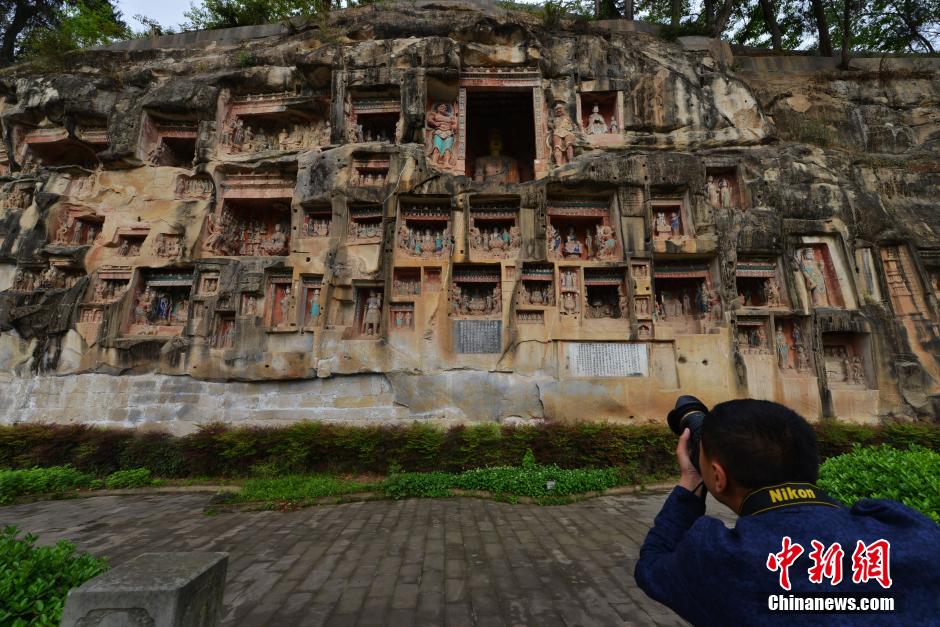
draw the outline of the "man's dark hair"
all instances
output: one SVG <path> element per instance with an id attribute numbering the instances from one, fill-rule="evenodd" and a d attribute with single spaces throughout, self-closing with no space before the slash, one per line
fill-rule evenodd
<path id="1" fill-rule="evenodd" d="M 788 482 L 814 483 L 818 477 L 819 457 L 815 432 L 806 420 L 794 411 L 777 403 L 761 400 L 746 399 L 728 401 L 717 405 L 706 415 L 702 428 L 701 447 L 707 456 L 718 461 L 725 469 L 730 478 L 743 487 L 756 488 Z"/>

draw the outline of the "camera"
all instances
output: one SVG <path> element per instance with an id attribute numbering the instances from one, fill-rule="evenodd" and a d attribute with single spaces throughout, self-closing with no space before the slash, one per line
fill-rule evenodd
<path id="1" fill-rule="evenodd" d="M 683 395 L 678 398 L 674 407 L 667 416 L 667 421 L 671 430 L 680 436 L 687 427 L 690 431 L 690 437 L 688 443 L 688 452 L 695 469 L 700 473 L 699 460 L 699 455 L 702 427 L 705 416 L 709 410 L 698 398 L 690 395 Z"/>

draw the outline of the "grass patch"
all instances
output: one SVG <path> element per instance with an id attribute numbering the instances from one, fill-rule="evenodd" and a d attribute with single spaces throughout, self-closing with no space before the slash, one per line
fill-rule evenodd
<path id="1" fill-rule="evenodd" d="M 239 492 L 222 496 L 222 502 L 229 503 L 291 504 L 311 502 L 326 497 L 336 497 L 370 492 L 394 499 L 421 497 L 438 498 L 453 496 L 457 490 L 487 493 L 497 500 L 516 502 L 521 497 L 534 499 L 538 503 L 551 504 L 569 502 L 575 496 L 635 483 L 635 475 L 631 472 L 621 468 L 566 469 L 553 465 L 537 465 L 532 454 L 528 451 L 521 466 L 507 466 L 473 469 L 460 473 L 434 472 L 395 472 L 380 481 L 365 482 L 329 475 L 292 475 L 281 477 L 266 476 L 247 480 Z"/>
<path id="2" fill-rule="evenodd" d="M 284 477 L 270 478 L 255 478 L 246 480 L 240 491 L 232 494 L 227 501 L 232 502 L 283 501 L 307 501 L 325 497 L 331 497 L 368 491 L 375 488 L 374 484 L 362 483 L 329 475 L 289 475 Z"/>

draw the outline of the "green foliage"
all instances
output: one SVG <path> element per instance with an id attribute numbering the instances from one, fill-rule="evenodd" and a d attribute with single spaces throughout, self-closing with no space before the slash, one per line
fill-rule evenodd
<path id="1" fill-rule="evenodd" d="M 65 52 L 99 46 L 130 38 L 132 33 L 128 26 L 121 20 L 121 15 L 111 3 L 94 0 L 77 0 L 67 3 L 58 10 L 54 26 L 32 30 L 23 42 L 22 49 L 29 57 L 60 57 Z"/>
<path id="2" fill-rule="evenodd" d="M 238 66 L 244 68 L 251 67 L 257 64 L 257 60 L 255 56 L 251 51 L 245 50 L 240 50 L 237 56 L 237 60 Z"/>
<path id="3" fill-rule="evenodd" d="M 386 474 L 393 470 L 408 472 L 442 471 L 456 473 L 475 468 L 520 465 L 530 449 L 536 462 L 566 468 L 593 468 L 618 467 L 638 481 L 654 477 L 673 476 L 676 470 L 674 454 L 676 437 L 665 425 L 630 426 L 595 422 L 546 423 L 537 426 L 463 425 L 444 430 L 432 424 L 416 422 L 405 426 L 354 426 L 301 421 L 288 427 L 266 428 L 210 424 L 183 438 L 161 433 L 71 425 L 0 425 L 0 467 L 25 468 L 73 465 L 80 472 L 102 477 L 118 471 L 145 468 L 155 477 L 245 477 L 256 467 L 266 467 L 269 476 L 323 473 Z M 940 452 L 940 428 L 931 424 L 893 424 L 880 427 L 862 426 L 826 421 L 816 426 L 822 458 L 847 453 L 855 443 L 874 445 L 884 443 L 903 448 L 912 443 Z"/>
<path id="4" fill-rule="evenodd" d="M 19 470 L 0 470 L 0 504 L 6 504 L 20 496 L 51 493 L 60 493 L 82 487 L 89 487 L 93 477 L 68 466 L 62 467 L 38 468 Z"/>
<path id="5" fill-rule="evenodd" d="M 296 502 L 331 496 L 336 496 L 365 491 L 371 489 L 372 485 L 353 481 L 327 475 L 313 475 L 309 476 L 295 475 L 273 478 L 256 478 L 247 480 L 239 492 L 231 496 L 231 502 L 286 501 Z"/>
<path id="6" fill-rule="evenodd" d="M 901 450 L 885 445 L 878 447 L 862 447 L 855 445 L 850 453 L 828 459 L 821 465 L 818 484 L 831 495 L 849 506 L 862 498 L 891 499 L 918 510 L 940 524 L 940 454 L 922 447 L 912 445 L 906 450 Z"/>
<path id="7" fill-rule="evenodd" d="M 0 534 L 0 625 L 26 626 L 31 625 L 54 627 L 59 624 L 66 596 L 69 590 L 106 571 L 107 567 L 105 560 L 86 554 L 76 554 L 74 546 L 62 539 L 55 546 L 35 547 L 36 536 L 28 534 L 22 538 L 17 538 L 18 530 L 14 527 L 6 527 Z"/>
<path id="8" fill-rule="evenodd" d="M 104 482 L 105 487 L 109 489 L 123 489 L 136 488 L 148 486 L 154 484 L 151 475 L 150 470 L 146 468 L 138 468 L 136 469 L 124 470 L 113 473 L 106 478 Z"/>
<path id="9" fill-rule="evenodd" d="M 294 18 L 310 19 L 329 12 L 331 5 L 330 0 L 203 0 L 198 6 L 194 4 L 184 14 L 189 21 L 183 28 L 194 30 L 204 30 L 264 24 Z"/>

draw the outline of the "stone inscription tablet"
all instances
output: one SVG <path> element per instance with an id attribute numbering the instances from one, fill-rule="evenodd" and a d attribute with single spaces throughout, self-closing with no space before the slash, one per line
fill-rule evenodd
<path id="1" fill-rule="evenodd" d="M 453 322 L 454 352 L 461 354 L 472 354 L 499 353 L 502 349 L 501 332 L 502 320 L 455 320 Z"/>
<path id="2" fill-rule="evenodd" d="M 567 344 L 567 367 L 571 376 L 580 377 L 612 377 L 649 376 L 648 357 L 648 345 L 641 343 L 611 342 L 573 342 Z"/>

